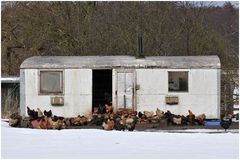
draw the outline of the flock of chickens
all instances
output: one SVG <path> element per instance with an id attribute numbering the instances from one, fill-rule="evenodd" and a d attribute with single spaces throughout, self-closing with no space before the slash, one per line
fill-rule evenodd
<path id="1" fill-rule="evenodd" d="M 133 131 L 137 125 L 153 124 L 157 124 L 164 123 L 168 125 L 203 125 L 203 122 L 206 117 L 204 113 L 196 117 L 189 109 L 187 116 L 179 115 L 172 114 L 170 111 L 164 112 L 157 108 L 156 112 L 152 112 L 146 111 L 141 112 L 133 111 L 132 109 L 128 109 L 120 108 L 114 114 L 113 109 L 111 104 L 105 104 L 104 106 L 100 106 L 94 109 L 93 113 L 89 115 L 67 118 L 59 116 L 53 115 L 51 110 L 47 111 L 45 110 L 42 112 L 38 107 L 36 111 L 27 107 L 27 112 L 29 117 L 22 119 L 22 117 L 16 113 L 13 113 L 10 117 L 9 121 L 9 125 L 15 127 L 22 127 L 38 129 L 64 129 L 71 126 L 77 126 L 94 125 L 101 126 L 105 130 L 111 130 L 115 129 L 120 131 L 123 130 Z"/>

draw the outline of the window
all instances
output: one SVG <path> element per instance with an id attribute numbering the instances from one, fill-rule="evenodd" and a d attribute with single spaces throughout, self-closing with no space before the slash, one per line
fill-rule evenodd
<path id="1" fill-rule="evenodd" d="M 61 71 L 40 71 L 40 94 L 62 94 L 63 92 L 63 80 L 62 82 L 63 76 L 63 72 Z"/>
<path id="2" fill-rule="evenodd" d="M 169 92 L 187 92 L 188 90 L 188 72 L 186 71 L 170 71 L 172 72 L 168 72 L 168 81 L 169 85 L 168 88 Z"/>

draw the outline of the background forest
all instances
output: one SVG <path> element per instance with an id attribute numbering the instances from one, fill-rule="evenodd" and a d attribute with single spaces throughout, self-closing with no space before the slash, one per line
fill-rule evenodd
<path id="1" fill-rule="evenodd" d="M 215 3 L 195 2 L 92 2 L 2 2 L 2 73 L 4 75 L 18 75 L 21 62 L 28 57 L 36 55 L 40 56 L 49 55 L 134 55 L 138 55 L 138 43 L 137 39 L 139 35 L 143 35 L 144 55 L 148 56 L 152 55 L 156 56 L 205 55 L 218 55 L 221 59 L 223 69 L 231 69 L 238 68 L 238 29 L 238 9 L 228 1 L 221 7 L 213 5 Z"/>
<path id="2" fill-rule="evenodd" d="M 75 2 L 26 2 L 2 2 L 1 17 L 2 28 L 1 33 L 1 41 L 2 75 L 19 75 L 19 68 L 21 63 L 27 58 L 33 56 L 48 56 L 67 55 L 71 56 L 92 55 L 138 55 L 138 36 L 143 36 L 143 54 L 146 56 L 164 56 L 217 55 L 220 57 L 223 76 L 222 81 L 222 92 L 224 92 L 222 100 L 233 105 L 233 89 L 238 87 L 239 45 L 239 10 L 238 5 L 234 5 L 230 2 L 225 2 L 221 7 L 213 4 L 217 2 L 145 2 Z"/>

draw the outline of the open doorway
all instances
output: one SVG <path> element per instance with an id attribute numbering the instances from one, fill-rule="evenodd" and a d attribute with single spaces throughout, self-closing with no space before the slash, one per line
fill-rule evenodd
<path id="1" fill-rule="evenodd" d="M 103 105 L 103 106 L 107 103 L 111 103 L 112 101 L 112 70 L 93 70 L 93 76 L 92 74 L 93 80 L 93 86 L 92 91 L 93 95 L 92 96 L 92 102 L 93 106 L 92 110 L 95 107 L 99 107 L 99 105 Z"/>

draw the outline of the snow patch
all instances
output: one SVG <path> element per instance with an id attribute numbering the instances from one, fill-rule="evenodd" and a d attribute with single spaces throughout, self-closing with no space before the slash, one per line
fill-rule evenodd
<path id="1" fill-rule="evenodd" d="M 93 129 L 68 129 L 57 131 L 59 130 L 42 130 L 17 128 L 9 127 L 6 122 L 2 122 L 2 158 L 49 158 L 69 158 L 67 159 L 76 158 L 113 158 L 111 159 L 120 158 L 146 158 L 144 159 L 157 158 L 161 159 L 164 158 L 170 159 L 187 158 L 193 159 L 198 158 L 225 158 L 230 159 L 239 157 L 239 133 L 222 133 L 221 134 L 215 133 L 212 134 L 200 133 L 195 134 L 189 133 L 175 133 L 153 132 L 140 132 L 136 131 L 132 132 L 124 131 L 108 131 Z"/>

